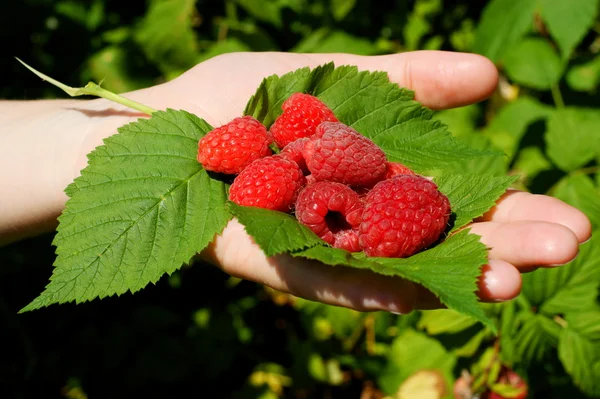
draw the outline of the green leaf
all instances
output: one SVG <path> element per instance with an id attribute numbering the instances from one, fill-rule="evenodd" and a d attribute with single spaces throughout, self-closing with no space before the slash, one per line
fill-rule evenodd
<path id="1" fill-rule="evenodd" d="M 470 338 L 464 345 L 453 350 L 453 352 L 456 356 L 463 357 L 472 358 L 478 350 L 485 339 L 491 334 L 489 330 L 484 328 L 479 331 Z"/>
<path id="2" fill-rule="evenodd" d="M 427 334 L 431 335 L 444 334 L 452 334 L 460 332 L 474 325 L 477 322 L 473 318 L 463 315 L 455 311 L 448 309 L 437 309 L 435 310 L 422 311 L 422 316 L 417 324 L 417 328 L 426 330 Z"/>
<path id="3" fill-rule="evenodd" d="M 563 73 L 563 64 L 561 60 L 547 40 L 539 38 L 526 38 L 507 52 L 504 58 L 504 67 L 508 75 L 514 82 L 533 88 L 541 90 L 547 90 L 558 83 Z"/>
<path id="4" fill-rule="evenodd" d="M 241 206 L 229 201 L 228 205 L 231 212 L 245 228 L 247 232 L 256 242 L 267 256 L 272 256 L 287 252 L 293 252 L 324 243 L 319 237 L 308 228 L 297 221 L 293 216 L 280 212 L 255 207 Z"/>
<path id="5" fill-rule="evenodd" d="M 70 198 L 62 215 L 55 240 L 57 257 L 53 274 L 45 291 L 21 311 L 32 310 L 55 303 L 75 301 L 79 303 L 93 299 L 137 291 L 159 280 L 165 273 L 170 274 L 207 246 L 217 233 L 221 232 L 230 216 L 225 209 L 226 197 L 226 184 L 209 177 L 196 160 L 198 140 L 212 128 L 206 122 L 184 111 L 155 112 L 151 118 L 120 127 L 119 133 L 108 138 L 89 155 L 89 164 L 69 187 L 68 194 Z"/>
<path id="6" fill-rule="evenodd" d="M 243 42 L 235 38 L 227 38 L 227 39 L 220 41 L 215 42 L 209 47 L 204 51 L 201 54 L 198 59 L 198 63 L 204 61 L 219 55 L 233 52 L 237 52 L 250 51 L 251 48 Z"/>
<path id="7" fill-rule="evenodd" d="M 474 51 L 489 58 L 494 62 L 500 61 L 504 55 L 506 51 L 516 45 L 525 34 L 532 29 L 537 4 L 537 0 L 492 0 L 486 6 L 483 12 L 481 19 L 477 28 L 474 46 Z"/>
<path id="8" fill-rule="evenodd" d="M 424 334 L 411 329 L 407 329 L 394 339 L 387 356 L 387 361 L 382 371 L 378 376 L 378 384 L 386 394 L 394 394 L 403 381 L 419 370 L 428 369 L 439 370 L 445 378 L 447 385 L 452 379 L 452 370 L 456 362 L 456 357 L 447 351 L 440 342 Z"/>
<path id="9" fill-rule="evenodd" d="M 561 49 L 563 58 L 568 59 L 573 50 L 584 37 L 587 32 L 593 25 L 598 14 L 598 0 L 573 0 L 567 1 L 545 0 L 539 0 L 539 7 L 541 16 L 547 27 L 550 33 Z"/>
<path id="10" fill-rule="evenodd" d="M 405 41 L 405 46 L 406 50 L 415 50 L 419 49 L 419 44 L 424 36 L 431 32 L 431 23 L 427 20 L 442 10 L 442 4 L 440 0 L 417 0 L 412 13 L 408 17 L 407 21 L 403 29 L 403 34 Z"/>
<path id="11" fill-rule="evenodd" d="M 433 119 L 438 120 L 444 124 L 445 124 L 455 137 L 470 136 L 476 131 L 477 120 L 479 119 L 481 113 L 479 107 L 475 104 L 471 105 L 439 111 L 434 114 Z"/>
<path id="12" fill-rule="evenodd" d="M 575 384 L 586 394 L 592 396 L 600 395 L 600 367 L 596 367 L 600 361 L 600 346 L 599 342 L 588 339 L 570 325 L 563 329 L 560 335 L 558 347 L 558 356 L 568 374 L 572 377 Z"/>
<path id="13" fill-rule="evenodd" d="M 513 167 L 513 171 L 521 176 L 527 182 L 529 182 L 542 171 L 552 169 L 552 164 L 544 155 L 541 148 L 537 146 L 529 146 L 523 148 L 519 151 L 517 159 L 516 159 Z"/>
<path id="14" fill-rule="evenodd" d="M 448 196 L 451 204 L 451 208 L 456 215 L 452 232 L 464 226 L 490 209 L 511 184 L 515 182 L 518 177 L 514 176 L 509 176 L 497 177 L 490 175 L 444 175 L 434 179 L 440 191 Z"/>
<path id="15" fill-rule="evenodd" d="M 483 134 L 490 139 L 495 146 L 503 151 L 511 158 L 516 154 L 521 140 L 526 133 L 528 128 L 535 122 L 546 119 L 554 109 L 530 97 L 520 97 L 515 101 L 503 106 L 483 131 Z"/>
<path id="16" fill-rule="evenodd" d="M 197 39 L 192 24 L 192 17 L 195 10 L 195 0 L 152 0 L 148 10 L 142 21 L 137 25 L 134 35 L 135 41 L 141 46 L 147 58 L 152 61 L 165 73 L 189 69 L 196 64 L 198 53 Z"/>
<path id="17" fill-rule="evenodd" d="M 373 55 L 378 53 L 379 51 L 376 45 L 368 39 L 363 37 L 354 36 L 341 30 L 331 30 L 328 28 L 322 28 L 314 31 L 297 44 L 292 50 L 293 52 L 304 53 L 347 53 L 361 55 Z"/>
<path id="18" fill-rule="evenodd" d="M 592 160 L 598 153 L 600 146 L 600 135 L 597 134 L 600 129 L 600 111 L 595 109 L 568 107 L 567 108 L 555 110 L 549 117 L 547 125 L 547 131 L 545 137 L 547 148 L 547 155 L 555 164 L 563 170 L 568 172 L 577 169 Z"/>
<path id="19" fill-rule="evenodd" d="M 597 56 L 590 61 L 582 64 L 572 66 L 567 73 L 566 80 L 570 88 L 577 91 L 591 91 L 595 89 L 600 81 L 600 56 Z"/>
<path id="20" fill-rule="evenodd" d="M 126 49 L 120 46 L 108 46 L 104 48 L 90 57 L 87 62 L 91 73 L 92 80 L 103 81 L 102 87 L 108 90 L 118 93 L 122 93 L 146 87 L 151 86 L 153 82 L 152 79 L 142 76 L 138 71 L 132 70 L 130 62 L 130 52 Z"/>
<path id="21" fill-rule="evenodd" d="M 589 242 L 581 245 L 578 257 L 567 265 L 551 269 L 539 269 L 534 272 L 523 275 L 523 292 L 532 305 L 538 307 L 540 312 L 547 315 L 562 314 L 574 311 L 582 311 L 595 307 L 600 281 L 600 246 L 596 243 L 597 239 L 593 236 Z"/>
<path id="22" fill-rule="evenodd" d="M 331 0 L 331 11 L 333 15 L 335 20 L 339 21 L 343 20 L 356 5 L 357 0 Z"/>
<path id="23" fill-rule="evenodd" d="M 506 176 L 510 160 L 508 156 L 488 156 L 460 161 L 452 165 L 452 171 L 459 174 L 475 174 L 499 176 Z M 495 152 L 500 153 L 500 149 L 494 145 L 488 137 L 480 133 L 474 133 L 469 135 L 459 137 L 458 140 L 471 148 L 490 153 Z M 432 172 L 432 177 L 438 173 Z M 448 172 L 440 171 L 443 174 Z"/>
<path id="24" fill-rule="evenodd" d="M 560 331 L 560 327 L 552 320 L 545 316 L 540 314 L 533 314 L 527 318 L 514 337 L 515 349 L 516 358 L 521 362 L 528 364 L 534 361 L 541 362 L 544 358 L 557 343 L 558 335 Z"/>
<path id="25" fill-rule="evenodd" d="M 282 1 L 274 0 L 235 0 L 239 5 L 253 17 L 260 21 L 262 21 L 270 23 L 276 27 L 282 27 L 282 19 L 281 12 L 284 5 Z"/>
<path id="26" fill-rule="evenodd" d="M 568 327 L 578 332 L 583 337 L 592 341 L 598 341 L 600 345 L 600 311 L 596 310 L 592 311 L 570 313 L 565 317 L 568 324 Z"/>
<path id="27" fill-rule="evenodd" d="M 361 71 L 352 66 L 342 66 L 334 69 L 333 64 L 328 64 L 310 71 L 307 67 L 279 77 L 273 75 L 265 79 L 246 107 L 245 114 L 254 116 L 269 127 L 281 112 L 281 105 L 289 95 L 295 92 L 306 92 L 315 95 L 331 108 L 340 121 L 351 126 L 364 135 L 370 138 L 384 150 L 391 161 L 401 162 L 419 172 L 445 167 L 457 162 L 484 156 L 498 155 L 498 153 L 473 149 L 456 140 L 439 121 L 432 120 L 433 112 L 423 107 L 413 99 L 413 93 L 390 82 L 386 73 Z"/>
<path id="28" fill-rule="evenodd" d="M 557 183 L 552 195 L 584 212 L 589 219 L 594 227 L 600 227 L 600 193 L 594 184 L 594 181 L 588 176 L 581 174 L 567 175 Z"/>
<path id="29" fill-rule="evenodd" d="M 443 244 L 407 258 L 403 259 L 367 257 L 361 253 L 351 254 L 340 249 L 315 246 L 305 250 L 294 253 L 292 255 L 320 261 L 326 264 L 334 266 L 346 266 L 363 269 L 367 269 L 383 275 L 402 277 L 421 284 L 438 296 L 442 302 L 450 308 L 483 322 L 495 332 L 496 328 L 480 307 L 475 292 L 477 288 L 476 282 L 481 272 L 480 268 L 487 262 L 487 253 L 484 245 L 480 243 L 477 235 L 469 234 L 467 230 L 463 230 L 447 238 Z"/>

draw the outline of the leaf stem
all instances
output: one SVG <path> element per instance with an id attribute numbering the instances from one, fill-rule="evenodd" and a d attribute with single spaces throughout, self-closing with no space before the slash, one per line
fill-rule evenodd
<path id="1" fill-rule="evenodd" d="M 557 83 L 551 87 L 551 91 L 552 97 L 556 107 L 560 109 L 564 108 L 565 106 L 563 98 L 559 87 Z"/>
<path id="2" fill-rule="evenodd" d="M 557 324 L 564 328 L 565 328 L 568 326 L 568 322 L 560 316 L 556 315 L 553 319 Z"/>
<path id="3" fill-rule="evenodd" d="M 156 111 L 155 109 L 126 98 L 112 92 L 101 87 L 96 83 L 90 82 L 84 87 L 74 88 L 66 85 L 38 71 L 18 58 L 15 58 L 24 66 L 43 80 L 48 82 L 66 92 L 69 96 L 73 97 L 85 95 L 90 95 L 100 97 L 123 105 L 127 107 L 144 113 L 150 115 Z"/>

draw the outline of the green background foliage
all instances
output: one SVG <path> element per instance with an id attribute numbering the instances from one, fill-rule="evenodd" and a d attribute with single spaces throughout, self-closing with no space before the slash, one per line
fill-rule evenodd
<path id="1" fill-rule="evenodd" d="M 19 315 L 18 311 L 45 288 L 55 258 L 51 234 L 0 248 L 0 387 L 3 397 L 27 398 L 48 397 L 153 397 L 206 396 L 241 398 L 376 397 L 393 394 L 417 371 L 436 369 L 449 390 L 463 369 L 483 378 L 497 359 L 517 370 L 530 384 L 530 398 L 600 398 L 600 244 L 596 238 L 583 245 L 577 259 L 565 267 L 524 274 L 523 293 L 514 302 L 481 306 L 501 332 L 496 337 L 488 327 L 449 310 L 424 311 L 401 316 L 379 312 L 366 314 L 297 299 L 228 276 L 212 266 L 198 262 L 181 269 L 138 292 L 77 305 L 65 304 Z M 0 37 L 5 38 L 0 65 L 0 99 L 54 98 L 63 94 L 35 77 L 11 57 L 16 56 L 72 87 L 103 80 L 107 89 L 123 92 L 170 80 L 202 60 L 230 51 L 346 52 L 369 55 L 428 49 L 477 52 L 493 59 L 501 73 L 500 85 L 489 101 L 434 114 L 456 138 L 479 149 L 504 151 L 508 157 L 486 162 L 479 159 L 465 160 L 459 167 L 465 172 L 519 175 L 514 187 L 554 196 L 582 209 L 591 219 L 596 233 L 600 220 L 600 116 L 598 88 L 600 81 L 600 31 L 597 0 L 493 0 L 484 2 L 428 0 L 387 1 L 347 0 L 127 0 L 31 0 L 7 3 L 0 14 Z"/>

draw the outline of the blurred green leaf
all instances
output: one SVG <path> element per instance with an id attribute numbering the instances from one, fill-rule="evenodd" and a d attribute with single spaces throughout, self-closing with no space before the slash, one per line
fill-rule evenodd
<path id="1" fill-rule="evenodd" d="M 528 38 L 523 40 L 506 52 L 504 59 L 504 67 L 509 77 L 517 83 L 540 90 L 547 90 L 558 83 L 562 75 L 564 66 L 561 60 L 547 40 L 539 38 Z"/>
<path id="2" fill-rule="evenodd" d="M 449 131 L 456 137 L 461 137 L 473 134 L 475 132 L 477 125 L 477 120 L 480 115 L 480 108 L 475 104 L 471 105 L 439 111 L 434 114 L 433 119 L 438 120 L 447 126 Z"/>
<path id="3" fill-rule="evenodd" d="M 474 51 L 489 58 L 494 62 L 501 61 L 506 51 L 514 47 L 526 33 L 530 31 L 533 25 L 534 17 L 536 9 L 537 0 L 491 0 L 486 6 L 479 22 L 476 32 L 475 42 L 473 47 Z"/>
<path id="4" fill-rule="evenodd" d="M 551 34 L 554 39 L 558 44 L 561 50 L 564 59 L 568 59 L 574 49 L 592 26 L 597 17 L 599 4 L 598 0 L 571 0 L 567 1 L 545 0 L 539 0 L 539 11 Z"/>
<path id="5" fill-rule="evenodd" d="M 565 369 L 572 377 L 574 382 L 582 391 L 591 396 L 596 396 L 600 395 L 600 368 L 596 366 L 600 360 L 600 342 L 588 339 L 586 336 L 576 329 L 577 325 L 573 326 L 569 325 L 561 331 L 558 347 L 558 355 Z"/>
<path id="6" fill-rule="evenodd" d="M 597 56 L 587 63 L 572 66 L 567 73 L 566 80 L 571 89 L 579 91 L 591 91 L 596 88 L 600 80 L 600 56 Z"/>
<path id="7" fill-rule="evenodd" d="M 489 123 L 483 130 L 483 134 L 487 136 L 495 146 L 503 151 L 511 158 L 515 155 L 519 146 L 521 140 L 527 131 L 528 127 L 534 122 L 545 119 L 554 112 L 552 108 L 530 97 L 521 97 L 516 100 L 502 107 Z"/>
<path id="8" fill-rule="evenodd" d="M 514 164 L 513 169 L 514 172 L 519 175 L 528 183 L 529 182 L 542 171 L 552 169 L 552 164 L 545 156 L 541 149 L 536 146 L 529 146 L 521 149 L 518 153 L 517 158 Z"/>
<path id="9" fill-rule="evenodd" d="M 552 194 L 554 196 L 584 212 L 588 216 L 594 227 L 600 227 L 600 191 L 595 187 L 594 182 L 590 177 L 582 174 L 575 174 L 566 176 L 558 182 Z"/>
<path id="10" fill-rule="evenodd" d="M 463 345 L 453 350 L 454 354 L 459 357 L 465 357 L 470 358 L 474 356 L 481 346 L 483 342 L 488 336 L 492 335 L 489 329 L 484 328 L 479 331 L 474 335 Z"/>
<path id="11" fill-rule="evenodd" d="M 331 0 L 331 10 L 334 17 L 337 21 L 342 21 L 355 6 L 358 0 Z"/>
<path id="12" fill-rule="evenodd" d="M 397 391 L 402 382 L 416 372 L 424 369 L 439 370 L 445 378 L 448 386 L 452 378 L 452 370 L 456 362 L 456 357 L 452 354 L 447 352 L 440 342 L 422 333 L 417 332 L 411 329 L 407 329 L 400 334 L 393 342 L 387 356 L 387 362 L 377 379 L 380 387 L 387 394 L 391 394 Z"/>
<path id="13" fill-rule="evenodd" d="M 120 44 L 124 42 L 129 39 L 132 33 L 132 28 L 126 26 L 121 27 L 106 31 L 102 33 L 102 39 L 107 42 L 113 44 Z"/>
<path id="14" fill-rule="evenodd" d="M 596 304 L 596 300 L 600 283 L 600 246 L 596 243 L 598 239 L 593 236 L 590 241 L 580 246 L 580 252 L 575 260 L 566 265 L 557 268 L 545 269 L 539 269 L 534 272 L 523 275 L 523 292 L 529 300 L 533 306 L 539 307 L 540 312 L 549 316 L 594 308 Z"/>
<path id="15" fill-rule="evenodd" d="M 514 336 L 515 352 L 516 358 L 520 362 L 527 364 L 534 362 L 540 362 L 548 355 L 551 349 L 555 347 L 558 341 L 558 336 L 560 332 L 560 326 L 546 316 L 539 314 L 531 314 L 525 321 Z"/>
<path id="16" fill-rule="evenodd" d="M 599 153 L 600 145 L 600 109 L 585 108 L 567 107 L 567 108 L 554 110 L 550 116 L 547 123 L 547 130 L 545 136 L 548 157 L 559 167 L 563 170 L 569 172 L 583 166 L 593 159 Z"/>
<path id="17" fill-rule="evenodd" d="M 258 51 L 275 51 L 280 49 L 278 45 L 268 32 L 254 21 L 239 21 L 227 19 L 222 21 L 219 29 L 223 29 L 227 34 L 227 38 L 216 42 L 215 45 L 219 43 L 234 40 L 243 45 L 249 50 Z M 235 51 L 240 51 L 240 49 Z"/>
<path id="18" fill-rule="evenodd" d="M 597 342 L 600 346 L 600 311 L 596 310 L 594 311 L 580 312 L 570 313 L 566 315 L 566 320 L 568 324 L 568 327 L 578 332 L 583 337 L 589 340 Z M 600 355 L 599 351 L 598 355 Z"/>
<path id="19" fill-rule="evenodd" d="M 405 44 L 405 48 L 410 51 L 418 49 L 420 43 L 424 36 L 431 32 L 432 28 L 429 19 L 442 10 L 442 4 L 441 0 L 417 0 L 412 13 L 408 16 L 408 20 L 403 29 L 403 33 Z M 431 42 L 429 49 L 436 46 Z"/>
<path id="20" fill-rule="evenodd" d="M 375 44 L 366 38 L 354 36 L 343 31 L 339 30 L 331 30 L 328 28 L 322 28 L 314 31 L 308 36 L 299 42 L 292 50 L 293 52 L 306 53 L 348 53 L 360 55 L 372 55 L 378 53 L 378 49 Z"/>
<path id="21" fill-rule="evenodd" d="M 197 61 L 200 62 L 204 61 L 219 55 L 233 52 L 237 52 L 250 51 L 250 47 L 244 43 L 234 38 L 227 38 L 227 39 L 220 41 L 215 42 L 209 47 L 200 54 Z"/>
<path id="22" fill-rule="evenodd" d="M 424 329 L 429 335 L 448 334 L 458 333 L 476 324 L 476 320 L 468 316 L 463 315 L 455 311 L 447 309 L 441 309 L 435 310 L 422 311 L 422 316 L 416 326 L 420 329 Z"/>
<path id="23" fill-rule="evenodd" d="M 152 85 L 153 81 L 142 74 L 135 70 L 131 57 L 131 52 L 122 47 L 116 45 L 107 47 L 97 53 L 92 55 L 88 60 L 88 64 L 91 76 L 94 81 L 102 81 L 102 86 L 107 89 L 117 93 L 122 93 L 146 87 Z"/>
<path id="24" fill-rule="evenodd" d="M 322 356 L 317 353 L 312 353 L 309 358 L 308 365 L 309 372 L 312 377 L 318 381 L 332 385 L 340 385 L 343 381 L 343 374 L 338 361 L 334 359 L 325 360 Z"/>
<path id="25" fill-rule="evenodd" d="M 142 21 L 135 27 L 134 38 L 149 60 L 153 61 L 165 74 L 174 70 L 178 73 L 195 65 L 198 57 L 198 48 L 196 35 L 192 26 L 192 18 L 195 12 L 195 0 L 151 0 L 150 6 Z"/>
<path id="26" fill-rule="evenodd" d="M 278 0 L 235 0 L 239 5 L 253 17 L 260 21 L 268 22 L 279 28 L 282 26 L 282 21 L 281 12 L 284 5 L 284 1 Z"/>
<path id="27" fill-rule="evenodd" d="M 450 36 L 450 42 L 455 50 L 465 52 L 469 51 L 472 49 L 475 38 L 475 25 L 472 19 L 468 19 L 461 21 L 461 28 L 452 32 Z"/>
<path id="28" fill-rule="evenodd" d="M 93 0 L 88 8 L 83 4 L 74 0 L 67 0 L 56 3 L 55 8 L 57 14 L 62 15 L 84 26 L 90 31 L 95 31 L 103 22 L 106 17 L 104 7 L 106 3 L 102 0 Z"/>

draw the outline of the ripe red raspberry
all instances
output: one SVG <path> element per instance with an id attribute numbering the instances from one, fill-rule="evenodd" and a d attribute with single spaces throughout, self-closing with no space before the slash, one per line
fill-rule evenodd
<path id="1" fill-rule="evenodd" d="M 387 162 L 386 166 L 386 170 L 385 179 L 389 179 L 399 175 L 404 174 L 414 175 L 416 173 L 410 169 L 406 166 L 400 163 L 392 162 Z"/>
<path id="2" fill-rule="evenodd" d="M 303 155 L 309 170 L 316 180 L 322 180 L 333 181 L 354 186 L 370 186 L 383 179 L 386 172 L 386 157 L 384 152 L 372 141 L 350 127 L 338 122 L 324 122 L 318 127 L 314 137 L 304 145 Z"/>
<path id="3" fill-rule="evenodd" d="M 280 153 L 283 156 L 297 163 L 304 173 L 308 173 L 306 162 L 302 154 L 303 149 L 305 144 L 309 141 L 309 138 L 300 138 L 290 143 L 284 147 Z"/>
<path id="4" fill-rule="evenodd" d="M 296 202 L 296 207 L 295 211 L 297 220 L 307 226 L 321 238 L 332 246 L 352 252 L 357 252 L 361 250 L 358 241 L 358 234 L 357 230 L 360 224 L 363 208 L 363 204 L 358 195 L 349 187 L 340 183 L 321 181 L 306 186 L 300 193 Z"/>
<path id="5" fill-rule="evenodd" d="M 450 204 L 448 198 L 438 190 L 436 185 L 425 177 L 414 175 L 400 175 L 394 178 L 377 183 L 367 195 L 363 217 L 359 230 L 359 243 L 368 256 L 403 258 L 414 254 L 436 242 L 446 227 L 450 214 Z"/>
<path id="6" fill-rule="evenodd" d="M 528 386 L 525 380 L 518 374 L 511 369 L 505 366 L 502 366 L 501 371 L 495 383 L 500 384 L 508 385 L 517 391 L 514 395 L 510 395 L 510 398 L 519 399 L 526 399 L 528 395 Z M 490 390 L 482 395 L 482 398 L 489 399 L 508 399 L 509 395 L 505 396 L 496 392 Z"/>
<path id="7" fill-rule="evenodd" d="M 300 189 L 306 183 L 302 172 L 296 163 L 278 155 L 257 159 L 244 169 L 234 180 L 230 188 L 229 199 L 239 205 L 259 207 L 284 212 L 288 212 L 292 209 Z"/>
<path id="8" fill-rule="evenodd" d="M 206 170 L 228 174 L 238 174 L 253 161 L 271 154 L 269 147 L 271 140 L 265 126 L 251 116 L 245 116 L 234 119 L 230 122 L 209 132 L 199 141 L 197 158 Z"/>
<path id="9" fill-rule="evenodd" d="M 299 138 L 312 136 L 320 123 L 326 121 L 337 122 L 337 119 L 329 107 L 316 97 L 308 94 L 300 93 L 294 93 L 283 103 L 282 107 L 283 113 L 275 120 L 270 129 L 273 138 L 278 147 L 282 148 Z"/>

